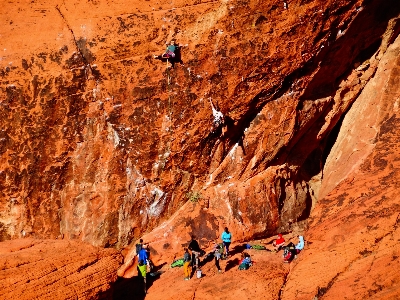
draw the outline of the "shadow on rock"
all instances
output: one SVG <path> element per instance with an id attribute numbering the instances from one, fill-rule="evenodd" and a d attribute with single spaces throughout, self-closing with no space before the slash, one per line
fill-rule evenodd
<path id="1" fill-rule="evenodd" d="M 237 245 L 233 248 L 231 249 L 229 253 L 231 254 L 229 255 L 233 255 L 243 252 L 245 249 L 246 251 L 246 245 L 244 244 L 240 245 Z"/>
<path id="2" fill-rule="evenodd" d="M 226 272 L 239 265 L 239 260 L 240 259 L 236 258 L 232 260 L 230 260 L 228 261 L 225 268 L 225 272 Z"/>
<path id="3" fill-rule="evenodd" d="M 208 263 L 213 261 L 214 259 L 214 252 L 211 252 L 207 254 L 200 263 L 199 265 L 200 267 Z"/>
<path id="4" fill-rule="evenodd" d="M 112 291 L 112 300 L 121 300 L 130 299 L 141 300 L 145 299 L 146 294 L 144 292 L 144 284 L 143 279 L 137 276 L 131 278 L 127 278 L 119 277 L 117 280 L 112 286 L 110 290 Z M 146 289 L 148 290 L 152 285 L 154 281 L 158 279 L 162 273 L 161 271 L 157 271 L 163 266 L 161 265 L 154 268 L 154 272 L 148 273 L 146 278 L 147 280 Z M 108 294 L 100 295 L 99 299 L 109 299 L 110 292 L 106 292 Z"/>

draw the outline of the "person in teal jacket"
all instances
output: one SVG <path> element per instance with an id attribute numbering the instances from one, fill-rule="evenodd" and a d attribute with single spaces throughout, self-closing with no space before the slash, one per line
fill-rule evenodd
<path id="1" fill-rule="evenodd" d="M 225 256 L 228 257 L 229 255 L 229 247 L 231 243 L 232 235 L 229 231 L 227 227 L 225 227 L 225 229 L 221 236 L 225 250 Z"/>
<path id="2" fill-rule="evenodd" d="M 169 45 L 167 42 L 166 47 L 167 45 L 165 52 L 161 55 L 154 55 L 152 56 L 156 59 L 167 58 L 174 58 L 175 56 L 175 52 L 177 48 L 174 41 L 172 40 Z"/>

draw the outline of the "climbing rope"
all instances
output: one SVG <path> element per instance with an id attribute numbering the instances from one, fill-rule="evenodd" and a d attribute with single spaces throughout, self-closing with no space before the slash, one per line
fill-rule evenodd
<path id="1" fill-rule="evenodd" d="M 170 86 L 171 80 L 169 64 L 169 60 L 167 58 L 167 64 L 166 68 L 167 72 L 167 82 L 168 86 L 167 93 L 168 91 L 168 96 L 169 114 L 170 122 L 172 122 L 172 118 L 171 117 L 172 113 L 171 108 L 171 95 Z"/>
<path id="2" fill-rule="evenodd" d="M 169 153 L 171 148 L 172 136 L 172 119 L 171 90 L 171 78 L 168 57 L 166 63 L 167 83 L 168 103 L 168 114 L 170 126 L 169 125 L 170 137 L 167 143 L 166 153 Z M 164 162 L 161 166 L 161 170 L 160 175 L 163 171 L 166 163 L 167 158 L 164 158 Z M 162 182 L 162 176 L 160 176 L 160 186 Z"/>

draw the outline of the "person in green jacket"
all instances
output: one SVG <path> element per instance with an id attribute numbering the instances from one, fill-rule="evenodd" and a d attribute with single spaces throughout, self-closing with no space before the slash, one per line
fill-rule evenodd
<path id="1" fill-rule="evenodd" d="M 140 260 L 138 266 L 137 265 L 138 272 L 138 276 L 143 278 L 144 286 L 144 292 L 146 295 L 147 290 L 146 283 L 147 267 L 146 263 L 142 260 Z"/>

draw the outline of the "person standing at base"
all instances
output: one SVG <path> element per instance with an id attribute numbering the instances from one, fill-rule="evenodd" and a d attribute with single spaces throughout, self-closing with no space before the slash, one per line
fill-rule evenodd
<path id="1" fill-rule="evenodd" d="M 188 250 L 188 248 L 184 248 L 185 253 L 184 254 L 184 263 L 183 267 L 184 273 L 184 280 L 188 280 L 190 279 L 191 271 L 191 255 Z"/>
<path id="2" fill-rule="evenodd" d="M 197 270 L 199 267 L 199 259 L 201 251 L 200 247 L 196 239 L 195 240 L 195 236 L 191 236 L 191 241 L 189 244 L 188 249 L 192 251 L 192 266 L 196 268 Z"/>
<path id="3" fill-rule="evenodd" d="M 138 255 L 138 259 L 140 261 L 138 262 L 143 261 L 143 263 L 147 264 L 148 259 L 148 255 L 146 250 L 144 245 L 139 252 Z"/>
<path id="4" fill-rule="evenodd" d="M 138 266 L 137 265 L 138 272 L 138 276 L 143 278 L 144 290 L 145 295 L 147 292 L 147 285 L 146 281 L 147 271 L 147 267 L 146 263 L 142 260 L 140 260 Z"/>
<path id="5" fill-rule="evenodd" d="M 215 265 L 217 268 L 219 273 L 220 271 L 221 273 L 221 269 L 219 264 L 221 257 L 221 251 L 220 253 L 221 248 L 220 245 L 216 244 L 214 248 Z"/>
<path id="6" fill-rule="evenodd" d="M 231 243 L 232 235 L 229 231 L 227 227 L 225 227 L 224 231 L 221 236 L 225 250 L 225 256 L 228 257 L 229 255 L 229 247 Z"/>

